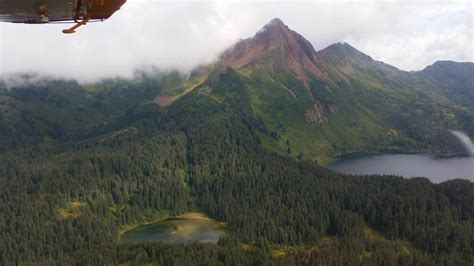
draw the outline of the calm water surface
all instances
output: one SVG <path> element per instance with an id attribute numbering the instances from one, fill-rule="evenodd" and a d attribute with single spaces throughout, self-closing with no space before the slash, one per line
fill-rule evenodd
<path id="1" fill-rule="evenodd" d="M 189 243 L 193 242 L 210 243 L 216 243 L 220 237 L 224 232 L 221 225 L 220 227 L 215 221 L 210 220 L 175 218 L 170 218 L 152 224 L 141 226 L 136 229 L 130 231 L 123 234 L 121 238 L 124 241 L 161 241 L 171 243 Z"/>
<path id="2" fill-rule="evenodd" d="M 385 155 L 367 156 L 362 156 L 340 161 L 328 166 L 332 169 L 336 171 L 349 174 L 362 175 L 370 174 L 393 175 L 403 176 L 408 178 L 413 177 L 424 177 L 428 178 L 432 181 L 437 183 L 457 178 L 468 179 L 474 182 L 474 157 L 460 157 L 440 158 L 432 154 L 383 154 Z"/>

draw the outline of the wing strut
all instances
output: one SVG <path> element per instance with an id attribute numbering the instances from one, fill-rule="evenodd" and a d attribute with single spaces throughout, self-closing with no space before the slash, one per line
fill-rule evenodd
<path id="1" fill-rule="evenodd" d="M 82 21 L 78 21 L 77 24 L 72 27 L 68 29 L 63 30 L 63 33 L 66 34 L 70 34 L 75 33 L 75 30 L 84 25 L 90 20 L 90 16 L 88 14 Z"/>
<path id="2" fill-rule="evenodd" d="M 91 4 L 89 4 L 89 0 L 85 0 L 86 8 L 86 14 L 85 14 L 81 12 L 83 0 L 77 0 L 76 2 L 76 6 L 74 9 L 74 20 L 77 24 L 68 29 L 63 30 L 64 35 L 65 34 L 70 34 L 75 33 L 75 30 L 82 26 L 87 24 L 91 18 L 91 13 L 90 8 L 91 10 Z M 79 21 L 80 18 L 82 18 L 82 21 Z"/>

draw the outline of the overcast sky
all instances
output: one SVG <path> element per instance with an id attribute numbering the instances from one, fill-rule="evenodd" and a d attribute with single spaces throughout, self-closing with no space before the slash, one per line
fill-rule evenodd
<path id="1" fill-rule="evenodd" d="M 163 69 L 178 68 L 186 71 L 199 64 L 210 62 L 216 58 L 220 52 L 241 38 L 253 36 L 262 26 L 275 17 L 279 17 L 291 28 L 305 36 L 318 51 L 335 42 L 347 42 L 368 55 L 404 70 L 419 70 L 438 60 L 474 61 L 474 0 L 369 1 L 274 1 L 138 0 L 128 0 L 121 10 L 106 22 L 90 24 L 71 35 L 63 35 L 61 31 L 65 25 L 24 25 L 0 23 L 0 75 L 22 72 L 36 72 L 42 74 L 91 81 L 106 77 L 121 76 L 130 77 L 135 69 L 153 66 Z"/>

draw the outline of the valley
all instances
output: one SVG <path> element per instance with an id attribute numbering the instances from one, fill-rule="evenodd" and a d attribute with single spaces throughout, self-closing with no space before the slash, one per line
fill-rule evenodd
<path id="1" fill-rule="evenodd" d="M 346 43 L 337 43 L 317 52 L 302 35 L 292 30 L 279 19 L 274 19 L 254 36 L 243 40 L 226 50 L 215 62 L 186 73 L 175 71 L 136 72 L 132 79 L 113 78 L 90 84 L 65 79 L 41 77 L 34 74 L 19 75 L 21 82 L 10 82 L 7 77 L 0 84 L 0 264 L 77 265 L 142 265 L 154 263 L 166 265 L 348 265 L 369 264 L 472 265 L 474 258 L 474 183 L 458 171 L 458 163 L 468 166 L 470 158 L 433 159 L 427 155 L 388 155 L 372 158 L 364 165 L 359 161 L 360 175 L 348 175 L 326 168 L 343 155 L 384 151 L 447 154 L 466 153 L 450 129 L 461 130 L 472 139 L 474 135 L 474 112 L 471 82 L 474 63 L 438 62 L 422 71 L 408 72 L 375 60 Z M 406 160 L 443 176 L 430 179 L 423 172 L 415 178 L 404 178 L 405 173 L 385 171 L 365 172 L 372 166 L 386 165 L 401 168 Z M 385 156 L 403 156 L 396 160 Z"/>

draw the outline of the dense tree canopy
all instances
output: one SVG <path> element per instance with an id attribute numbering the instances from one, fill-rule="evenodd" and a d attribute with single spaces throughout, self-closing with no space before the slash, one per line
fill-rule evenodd
<path id="1" fill-rule="evenodd" d="M 117 85 L 113 90 L 87 92 L 74 83 L 59 82 L 42 88 L 26 88 L 2 92 L 10 107 L 2 109 L 0 152 L 0 256 L 2 265 L 29 263 L 49 265 L 80 264 L 116 264 L 127 263 L 139 265 L 151 262 L 166 265 L 205 265 L 260 264 L 283 265 L 319 264 L 334 265 L 372 264 L 391 265 L 433 264 L 472 265 L 474 259 L 474 183 L 459 179 L 435 185 L 425 178 L 406 179 L 392 176 L 348 176 L 333 172 L 308 159 L 272 152 L 262 146 L 264 134 L 271 134 L 259 118 L 251 115 L 248 107 L 238 94 L 223 100 L 197 91 L 186 96 L 166 110 L 151 102 L 143 102 L 160 89 L 149 85 Z M 227 232 L 217 245 L 204 244 L 176 245 L 160 243 L 127 243 L 119 240 L 117 231 L 125 225 L 138 224 L 160 213 L 171 215 L 199 209 L 213 218 L 227 223 Z M 43 114 L 17 111 L 18 105 L 36 110 L 35 105 L 48 105 Z M 216 93 L 237 89 L 233 81 L 216 89 Z"/>

